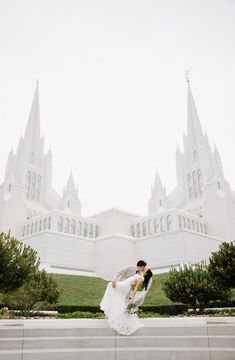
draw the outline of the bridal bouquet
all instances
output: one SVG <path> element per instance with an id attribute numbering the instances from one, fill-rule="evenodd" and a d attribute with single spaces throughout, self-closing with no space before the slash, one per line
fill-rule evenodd
<path id="1" fill-rule="evenodd" d="M 141 299 L 137 300 L 133 303 L 134 304 L 130 303 L 128 304 L 126 310 L 128 314 L 133 315 L 131 314 L 136 314 L 142 310 L 139 309 L 139 305 L 141 305 L 142 301 L 140 301 Z"/>

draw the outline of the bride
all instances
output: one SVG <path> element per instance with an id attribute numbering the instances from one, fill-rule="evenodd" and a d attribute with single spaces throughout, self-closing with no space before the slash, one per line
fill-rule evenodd
<path id="1" fill-rule="evenodd" d="M 130 335 L 143 326 L 136 314 L 129 314 L 127 310 L 128 303 L 130 304 L 134 304 L 136 299 L 134 298 L 140 298 L 139 293 L 136 297 L 136 295 L 142 284 L 144 288 L 141 293 L 143 299 L 151 285 L 150 281 L 152 276 L 151 270 L 148 270 L 143 273 L 136 274 L 122 281 L 116 281 L 117 286 L 114 289 L 111 282 L 108 283 L 106 290 L 102 299 L 100 305 L 101 310 L 103 310 L 107 318 L 109 325 L 119 333 L 123 335 Z M 131 288 L 134 284 L 134 290 L 131 292 Z"/>

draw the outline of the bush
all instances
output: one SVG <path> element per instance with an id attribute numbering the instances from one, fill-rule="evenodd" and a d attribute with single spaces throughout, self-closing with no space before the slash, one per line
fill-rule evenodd
<path id="1" fill-rule="evenodd" d="M 37 258 L 37 254 L 34 250 L 18 241 L 14 238 L 10 236 L 10 231 L 7 235 L 3 233 L 0 234 L 0 292 L 6 292 L 14 290 L 20 287 L 23 283 L 23 282 L 32 277 L 38 269 L 39 265 L 39 261 Z"/>
<path id="2" fill-rule="evenodd" d="M 209 260 L 208 269 L 210 273 L 222 286 L 226 288 L 230 288 L 235 287 L 235 247 L 234 243 L 223 242 L 219 247 L 218 251 L 213 253 Z"/>
<path id="3" fill-rule="evenodd" d="M 176 302 L 180 302 L 186 304 L 194 309 L 195 312 L 198 307 L 200 312 L 209 305 L 211 301 L 216 300 L 223 300 L 229 297 L 229 292 L 219 286 L 215 279 L 211 276 L 206 267 L 199 264 L 194 265 L 196 266 L 187 265 L 183 265 L 180 269 L 172 269 L 169 273 L 168 278 L 164 281 L 163 285 L 163 289 L 167 297 L 172 301 Z"/>
<path id="4" fill-rule="evenodd" d="M 58 288 L 57 284 L 52 275 L 48 275 L 44 270 L 36 273 L 32 279 L 25 283 L 19 288 L 4 295 L 3 300 L 6 305 L 12 309 L 20 311 L 22 315 L 28 316 L 32 310 L 38 310 L 43 308 L 49 303 L 55 303 L 58 299 L 60 292 Z"/>

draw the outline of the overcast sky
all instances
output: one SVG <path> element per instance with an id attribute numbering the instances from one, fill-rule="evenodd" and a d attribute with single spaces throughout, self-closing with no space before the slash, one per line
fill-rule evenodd
<path id="1" fill-rule="evenodd" d="M 150 190 L 157 166 L 168 193 L 176 186 L 175 155 L 177 142 L 182 150 L 182 135 L 186 128 L 186 103 L 187 89 L 184 75 L 186 70 L 191 67 L 191 85 L 203 129 L 208 135 L 212 146 L 216 143 L 221 154 L 225 176 L 235 190 L 235 0 L 229 0 L 30 0 L 0 0 L 0 183 L 3 179 L 7 156 L 12 144 L 15 152 L 20 135 L 24 132 L 37 80 L 39 78 L 41 129 L 45 136 L 46 152 L 51 143 L 53 158 L 53 187 L 61 194 L 72 166 L 82 205 L 82 215 L 90 215 L 111 207 L 116 207 L 138 214 L 146 214 Z"/>

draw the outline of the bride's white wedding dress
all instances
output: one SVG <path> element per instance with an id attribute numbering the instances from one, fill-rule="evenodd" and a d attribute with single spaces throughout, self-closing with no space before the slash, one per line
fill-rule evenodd
<path id="1" fill-rule="evenodd" d="M 117 287 L 115 288 L 112 287 L 112 282 L 108 283 L 106 290 L 102 299 L 100 305 L 101 310 L 103 310 L 107 318 L 109 325 L 119 333 L 123 335 L 130 335 L 134 333 L 138 329 L 143 326 L 136 314 L 129 314 L 126 310 L 128 303 L 128 296 L 131 290 L 131 286 L 135 284 L 140 278 L 144 280 L 143 275 L 136 274 L 122 281 L 117 282 Z"/>

